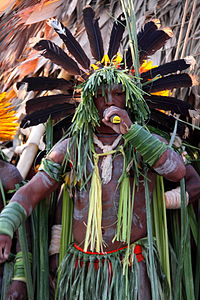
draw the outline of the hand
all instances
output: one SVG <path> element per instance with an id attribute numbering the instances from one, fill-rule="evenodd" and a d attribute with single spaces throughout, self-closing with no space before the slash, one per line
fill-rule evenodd
<path id="1" fill-rule="evenodd" d="M 104 113 L 104 117 L 102 120 L 103 123 L 107 126 L 111 128 L 116 132 L 120 134 L 124 134 L 127 133 L 132 123 L 128 115 L 127 111 L 122 109 L 115 106 L 111 106 L 105 110 Z M 116 115 L 120 117 L 121 118 L 121 122 L 119 124 L 115 124 L 110 121 L 111 116 L 114 116 L 112 115 Z"/>
<path id="2" fill-rule="evenodd" d="M 13 280 L 9 288 L 6 298 L 6 300 L 25 300 L 29 297 L 27 297 L 27 292 L 26 283 L 22 281 L 14 280 Z"/>
<path id="3" fill-rule="evenodd" d="M 12 241 L 10 237 L 11 236 L 5 235 L 0 235 L 0 263 L 2 263 L 6 261 L 8 259 L 10 252 Z"/>

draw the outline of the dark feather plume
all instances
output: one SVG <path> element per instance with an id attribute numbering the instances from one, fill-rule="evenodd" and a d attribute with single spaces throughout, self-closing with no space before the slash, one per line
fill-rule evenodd
<path id="1" fill-rule="evenodd" d="M 171 116 L 169 116 L 157 110 L 153 109 L 151 109 L 150 120 L 148 124 L 155 127 L 168 133 L 173 132 L 175 124 L 175 118 L 174 118 Z M 181 136 L 181 137 L 184 135 L 186 126 L 183 123 L 179 122 L 178 121 L 177 130 L 177 134 Z"/>
<path id="2" fill-rule="evenodd" d="M 121 40 L 123 36 L 124 30 L 125 32 L 126 20 L 124 16 L 124 13 L 122 13 L 117 19 L 114 23 L 113 26 L 111 33 L 109 45 L 108 54 L 109 58 L 112 59 L 114 55 L 116 55 L 117 52 L 119 48 Z"/>
<path id="3" fill-rule="evenodd" d="M 161 96 L 153 95 L 149 95 L 151 96 L 146 96 L 145 99 L 150 109 L 159 109 L 167 111 L 171 111 L 171 113 L 181 114 L 183 116 L 189 116 L 189 110 L 194 109 L 190 104 L 186 102 L 173 97 Z"/>
<path id="4" fill-rule="evenodd" d="M 76 62 L 71 58 L 58 46 L 54 43 L 48 40 L 40 40 L 34 47 L 34 49 L 39 51 L 43 51 L 41 54 L 46 58 L 50 59 L 52 62 L 64 68 L 69 74 L 74 75 L 78 75 L 80 74 L 80 70 Z"/>
<path id="5" fill-rule="evenodd" d="M 56 20 L 54 20 L 49 22 L 50 24 L 54 29 L 60 37 L 64 42 L 69 52 L 71 53 L 78 63 L 80 63 L 83 68 L 88 69 L 89 69 L 90 65 L 90 61 L 88 57 L 83 49 L 79 43 L 72 34 L 69 30 L 69 29 L 64 26 L 63 24 Z"/>
<path id="6" fill-rule="evenodd" d="M 138 44 L 144 40 L 145 40 L 148 35 L 157 30 L 160 26 L 160 21 L 157 19 L 153 19 L 145 24 L 143 29 L 141 29 L 141 30 L 137 35 Z M 133 65 L 132 58 L 130 47 L 129 47 L 126 54 L 126 63 L 129 68 Z"/>
<path id="7" fill-rule="evenodd" d="M 150 21 L 145 24 L 143 28 L 139 31 L 137 35 L 138 43 L 142 41 L 143 40 L 145 40 L 148 36 L 150 34 L 158 29 L 159 29 L 160 25 L 160 23 L 159 19 L 154 19 Z"/>
<path id="8" fill-rule="evenodd" d="M 161 76 L 170 74 L 171 73 L 176 73 L 177 71 L 181 71 L 186 69 L 191 66 L 190 65 L 190 64 L 186 62 L 188 61 L 184 59 L 181 59 L 174 61 L 161 65 L 146 72 L 141 73 L 141 77 L 145 82 L 147 79 L 151 79 L 158 75 L 162 75 Z"/>
<path id="9" fill-rule="evenodd" d="M 95 13 L 91 6 L 86 6 L 83 10 L 83 16 L 85 28 L 87 33 L 90 45 L 91 52 L 93 56 L 97 61 L 101 61 L 104 55 L 103 42 L 99 26 L 98 21 L 99 20 L 95 18 Z"/>
<path id="10" fill-rule="evenodd" d="M 54 121 L 58 121 L 67 116 L 68 117 L 70 118 L 70 123 L 71 121 L 73 116 L 76 108 L 74 104 L 64 103 L 65 104 L 60 104 L 50 107 L 46 109 L 43 109 L 39 111 L 36 111 L 25 116 L 25 117 L 21 122 L 20 127 L 22 128 L 26 128 L 32 126 L 38 125 L 38 124 L 46 122 L 50 116 Z"/>
<path id="11" fill-rule="evenodd" d="M 62 90 L 70 90 L 73 88 L 74 84 L 74 82 L 72 81 L 68 81 L 64 79 L 57 78 L 41 77 L 31 77 L 27 78 L 24 78 L 21 82 L 17 82 L 17 89 L 18 89 L 25 83 L 27 83 L 28 84 L 27 91 L 40 91 L 57 89 Z"/>
<path id="12" fill-rule="evenodd" d="M 31 99 L 26 102 L 26 113 L 29 114 L 33 113 L 34 112 L 38 112 L 42 110 L 44 110 L 59 104 L 72 104 L 68 102 L 73 99 L 76 96 L 61 94 L 58 95 L 42 96 L 43 97 L 33 98 Z"/>
<path id="13" fill-rule="evenodd" d="M 155 30 L 146 35 L 146 38 L 138 41 L 139 55 L 139 59 L 141 63 L 149 56 L 152 55 L 162 47 L 163 47 L 166 41 L 172 37 L 172 31 L 168 28 L 164 28 L 161 30 Z"/>
<path id="14" fill-rule="evenodd" d="M 190 86 L 194 85 L 193 78 L 191 75 L 184 73 L 180 74 L 176 74 L 167 76 L 156 80 L 152 82 L 149 82 L 149 84 L 145 85 L 143 88 L 144 91 L 150 93 L 166 90 L 170 90 L 175 88 L 188 87 L 192 87 Z"/>

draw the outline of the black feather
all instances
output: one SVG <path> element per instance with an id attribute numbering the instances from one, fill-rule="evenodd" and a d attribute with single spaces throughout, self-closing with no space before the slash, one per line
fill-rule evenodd
<path id="1" fill-rule="evenodd" d="M 147 36 L 158 29 L 158 27 L 156 23 L 157 21 L 155 20 L 154 20 L 147 22 L 144 26 L 144 27 L 137 35 L 138 44 L 144 40 L 145 40 Z M 129 47 L 126 53 L 126 58 L 125 56 L 126 63 L 128 67 L 129 68 L 133 65 L 131 51 L 130 47 Z"/>
<path id="2" fill-rule="evenodd" d="M 139 55 L 139 59 L 141 63 L 147 58 L 147 57 L 152 55 L 162 47 L 163 47 L 166 41 L 171 38 L 171 34 L 170 34 L 164 30 L 155 30 L 147 35 L 146 38 L 139 41 L 138 40 Z"/>
<path id="3" fill-rule="evenodd" d="M 152 82 L 149 82 L 149 84 L 145 85 L 143 88 L 144 91 L 150 93 L 166 90 L 170 90 L 176 88 L 187 87 L 191 87 L 193 84 L 192 79 L 189 74 L 183 73 L 181 74 L 176 74 L 167 76 L 156 80 Z"/>
<path id="4" fill-rule="evenodd" d="M 68 102 L 73 99 L 75 98 L 75 96 L 62 94 L 58 94 L 60 95 L 53 95 L 40 97 L 31 99 L 26 102 L 26 113 L 29 114 L 33 113 L 34 112 L 38 112 L 42 110 L 47 109 L 53 106 L 60 104 L 69 104 Z"/>
<path id="5" fill-rule="evenodd" d="M 153 109 L 151 109 L 150 119 L 148 125 L 150 125 L 154 126 L 154 127 L 164 131 L 167 133 L 173 132 L 175 124 L 175 118 L 174 118 L 171 116 L 169 116 L 157 110 Z M 177 134 L 181 136 L 181 137 L 184 135 L 186 126 L 183 123 L 179 122 L 178 121 L 177 130 Z"/>
<path id="6" fill-rule="evenodd" d="M 97 61 L 101 61 L 104 55 L 103 42 L 99 26 L 98 21 L 99 20 L 95 18 L 95 13 L 93 9 L 89 6 L 86 6 L 83 10 L 83 16 L 85 28 L 87 33 L 90 45 L 91 52 L 93 56 Z"/>
<path id="7" fill-rule="evenodd" d="M 123 36 L 124 30 L 125 32 L 126 20 L 124 16 L 124 13 L 122 13 L 117 19 L 114 23 L 113 26 L 111 33 L 109 45 L 108 54 L 109 58 L 112 59 L 114 55 L 116 55 L 117 52 L 119 48 L 121 40 Z"/>
<path id="8" fill-rule="evenodd" d="M 55 20 L 51 22 L 51 24 L 57 33 L 64 42 L 69 52 L 73 55 L 77 62 L 79 62 L 83 68 L 88 69 L 89 69 L 90 65 L 90 61 L 83 49 L 79 43 L 72 34 L 69 30 L 68 28 L 67 28 L 61 23 L 56 20 Z"/>
<path id="9" fill-rule="evenodd" d="M 50 116 L 54 121 L 58 121 L 67 116 L 68 117 L 72 119 L 73 116 L 75 111 L 76 106 L 73 104 L 66 103 L 64 104 L 60 104 L 50 107 L 46 109 L 43 109 L 39 111 L 36 111 L 30 114 L 26 115 L 24 119 L 21 122 L 20 127 L 22 128 L 26 128 L 32 126 L 38 125 L 38 124 L 46 122 Z"/>
<path id="10" fill-rule="evenodd" d="M 184 70 L 191 66 L 189 65 L 191 64 L 186 63 L 186 60 L 185 59 L 181 59 L 174 61 L 161 65 L 146 72 L 141 73 L 140 75 L 144 82 L 145 81 L 148 79 L 151 79 L 158 75 L 162 75 L 161 76 L 170 74 L 171 73 L 175 73 L 175 72 Z"/>
<path id="11" fill-rule="evenodd" d="M 189 110 L 194 109 L 190 104 L 186 102 L 173 97 L 161 96 L 153 95 L 149 95 L 151 96 L 145 96 L 145 99 L 147 103 L 150 108 L 159 109 L 167 111 L 171 111 L 172 115 L 174 113 L 183 115 L 184 116 L 189 116 Z"/>
<path id="12" fill-rule="evenodd" d="M 49 59 L 54 63 L 64 68 L 69 74 L 74 75 L 78 75 L 80 74 L 80 70 L 76 62 L 71 58 L 58 46 L 52 42 L 48 40 L 40 40 L 34 47 L 34 49 L 39 51 L 43 51 L 42 54 L 44 57 Z"/>
<path id="13" fill-rule="evenodd" d="M 73 87 L 75 83 L 72 81 L 68 81 L 64 79 L 55 78 L 43 77 L 30 77 L 28 78 L 24 78 L 21 82 L 17 82 L 17 89 L 18 89 L 25 83 L 27 83 L 28 84 L 27 91 L 40 91 L 57 89 L 62 90 L 71 90 Z"/>
<path id="14" fill-rule="evenodd" d="M 157 24 L 159 20 L 155 19 L 157 20 L 152 20 L 148 22 L 144 25 L 144 28 L 139 31 L 137 35 L 138 43 L 142 41 L 143 40 L 145 40 L 148 36 L 150 34 L 158 29 L 158 25 Z"/>

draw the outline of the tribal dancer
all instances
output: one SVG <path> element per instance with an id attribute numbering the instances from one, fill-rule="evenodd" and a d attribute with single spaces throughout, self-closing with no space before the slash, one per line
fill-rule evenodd
<path id="1" fill-rule="evenodd" d="M 69 137 L 56 145 L 43 161 L 37 175 L 14 195 L 10 203 L 3 211 L 0 217 L 0 245 L 1 261 L 6 260 L 9 254 L 13 233 L 42 199 L 59 187 L 66 177 L 66 171 L 70 166 L 69 189 L 74 201 L 73 220 L 73 243 L 69 246 L 61 267 L 58 299 L 161 299 L 168 288 L 158 262 L 152 239 L 149 217 L 149 204 L 155 184 L 156 173 L 171 181 L 179 181 L 185 176 L 186 170 L 182 158 L 158 136 L 151 134 L 145 125 L 150 115 L 148 104 L 154 108 L 176 101 L 176 110 L 181 109 L 180 100 L 170 97 L 150 94 L 159 91 L 191 86 L 197 82 L 195 77 L 186 73 L 170 74 L 188 68 L 192 62 L 191 58 L 182 59 L 150 70 L 141 71 L 140 77 L 137 73 L 137 66 L 131 56 L 131 44 L 123 60 L 117 53 L 126 23 L 123 13 L 114 24 L 109 45 L 108 54 L 104 56 L 103 43 L 97 20 L 91 7 L 86 7 L 83 12 L 84 21 L 91 48 L 91 53 L 97 62 L 92 64 L 82 48 L 69 31 L 60 23 L 54 20 L 49 22 L 65 43 L 69 51 L 76 58 L 77 63 L 56 45 L 49 41 L 43 40 L 36 44 L 34 48 L 43 51 L 42 55 L 65 68 L 68 72 L 76 77 L 76 81 L 57 80 L 45 78 L 24 80 L 28 83 L 28 89 L 36 89 L 35 80 L 46 89 L 52 89 L 55 83 L 68 90 L 68 95 L 59 95 L 63 110 L 73 111 L 73 104 L 63 103 L 63 99 L 81 97 L 81 101 L 76 110 L 69 131 Z M 138 35 L 139 60 L 142 65 L 146 58 L 160 48 L 173 33 L 167 28 L 159 29 L 159 23 L 152 19 Z M 184 107 L 187 111 L 190 107 L 184 103 Z M 9 215 L 12 222 L 6 221 Z M 78 62 L 86 72 L 79 68 Z M 56 113 L 56 108 L 51 114 Z"/>

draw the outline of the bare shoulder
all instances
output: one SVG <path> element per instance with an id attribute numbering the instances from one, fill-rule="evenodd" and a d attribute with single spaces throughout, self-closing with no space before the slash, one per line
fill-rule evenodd
<path id="1" fill-rule="evenodd" d="M 49 159 L 57 163 L 62 163 L 63 160 L 67 151 L 69 144 L 70 138 L 69 138 L 67 139 L 66 139 L 60 142 L 55 145 L 47 156 L 47 159 Z"/>

